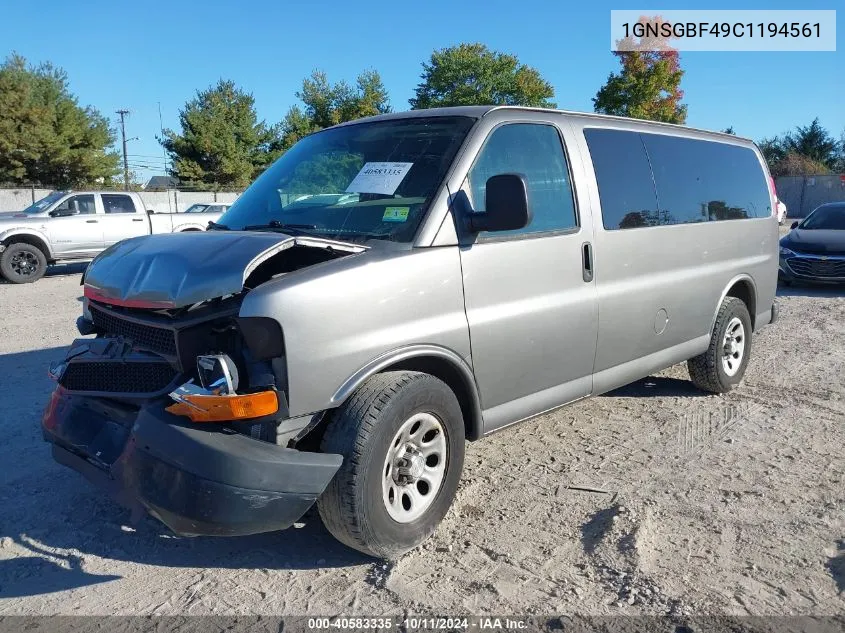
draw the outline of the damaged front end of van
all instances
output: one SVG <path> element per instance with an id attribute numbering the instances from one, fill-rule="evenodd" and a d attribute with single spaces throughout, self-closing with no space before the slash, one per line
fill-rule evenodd
<path id="1" fill-rule="evenodd" d="M 74 340 L 65 358 L 51 367 L 50 374 L 57 384 L 42 418 L 42 430 L 57 461 L 78 471 L 134 511 L 147 511 L 180 535 L 241 535 L 287 528 L 300 518 L 321 494 L 342 462 L 342 456 L 303 450 L 297 444 L 320 420 L 320 415 L 290 416 L 285 343 L 280 323 L 269 317 L 240 316 L 244 297 L 258 285 L 308 267 L 367 251 L 364 246 L 272 233 L 214 231 L 204 234 L 179 234 L 137 238 L 118 243 L 96 259 L 84 275 L 83 314 L 76 323 L 81 334 L 97 336 Z"/>

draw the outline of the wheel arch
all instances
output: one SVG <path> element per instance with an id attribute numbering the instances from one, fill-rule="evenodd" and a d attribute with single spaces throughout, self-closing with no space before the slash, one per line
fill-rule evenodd
<path id="1" fill-rule="evenodd" d="M 7 247 L 15 243 L 26 243 L 36 247 L 43 252 L 45 257 L 50 263 L 54 258 L 49 243 L 46 237 L 31 229 L 19 230 L 13 229 L 0 233 L 0 244 Z"/>
<path id="2" fill-rule="evenodd" d="M 725 298 L 729 296 L 737 298 L 744 302 L 749 313 L 751 321 L 752 331 L 755 331 L 756 327 L 757 292 L 756 285 L 752 277 L 747 274 L 742 274 L 736 276 L 727 284 L 720 297 L 715 307 L 711 330 L 715 322 L 720 307 Z"/>
<path id="3" fill-rule="evenodd" d="M 344 382 L 331 398 L 331 404 L 335 407 L 339 406 L 359 387 L 371 376 L 387 371 L 418 371 L 432 375 L 443 381 L 455 394 L 460 404 L 464 419 L 466 437 L 469 441 L 481 438 L 483 428 L 479 395 L 472 370 L 469 366 L 458 354 L 447 348 L 434 345 L 414 345 L 389 352 L 375 359 L 363 367 Z"/>

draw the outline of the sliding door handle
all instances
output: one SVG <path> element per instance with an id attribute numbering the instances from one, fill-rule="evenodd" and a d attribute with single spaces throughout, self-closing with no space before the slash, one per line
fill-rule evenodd
<path id="1" fill-rule="evenodd" d="M 592 248 L 590 242 L 585 242 L 582 246 L 582 277 L 584 281 L 588 283 L 593 280 L 594 272 L 594 266 Z"/>

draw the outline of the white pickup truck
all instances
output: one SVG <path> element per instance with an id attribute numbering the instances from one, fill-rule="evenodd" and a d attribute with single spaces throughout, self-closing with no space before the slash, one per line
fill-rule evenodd
<path id="1" fill-rule="evenodd" d="M 124 239 L 147 234 L 205 230 L 210 221 L 217 221 L 227 205 L 195 205 L 183 213 L 155 213 L 146 209 L 139 194 L 131 192 L 91 191 L 54 192 L 20 212 L 0 213 L 0 274 L 11 283 L 25 283 L 37 281 L 43 276 L 48 265 L 61 262 L 89 260 L 106 248 Z"/>

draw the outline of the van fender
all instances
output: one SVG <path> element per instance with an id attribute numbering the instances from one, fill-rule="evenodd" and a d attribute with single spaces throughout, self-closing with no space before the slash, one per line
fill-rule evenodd
<path id="1" fill-rule="evenodd" d="M 37 229 L 26 226 L 19 226 L 0 231 L 0 244 L 5 244 L 13 242 L 15 237 L 24 235 L 35 239 L 43 244 L 46 258 L 49 260 L 53 259 L 53 253 L 50 241 L 46 234 Z"/>
<path id="2" fill-rule="evenodd" d="M 467 439 L 476 439 L 481 436 L 483 428 L 480 399 L 473 371 L 465 360 L 449 348 L 428 344 L 416 344 L 395 349 L 373 359 L 349 377 L 334 394 L 330 401 L 331 407 L 338 407 L 370 377 L 387 369 L 394 365 L 418 358 L 433 357 L 446 361 L 459 375 L 469 399 L 468 406 L 472 418 L 465 421 L 467 428 Z"/>
<path id="3" fill-rule="evenodd" d="M 730 290 L 738 281 L 746 281 L 750 283 L 754 294 L 755 304 L 757 297 L 757 288 L 753 278 L 745 272 L 732 278 L 726 285 L 721 293 L 719 298 L 714 307 L 710 330 L 707 334 L 712 333 L 718 314 L 719 308 Z M 756 314 L 751 314 L 751 310 L 748 311 L 752 321 L 752 324 L 756 322 Z"/>

